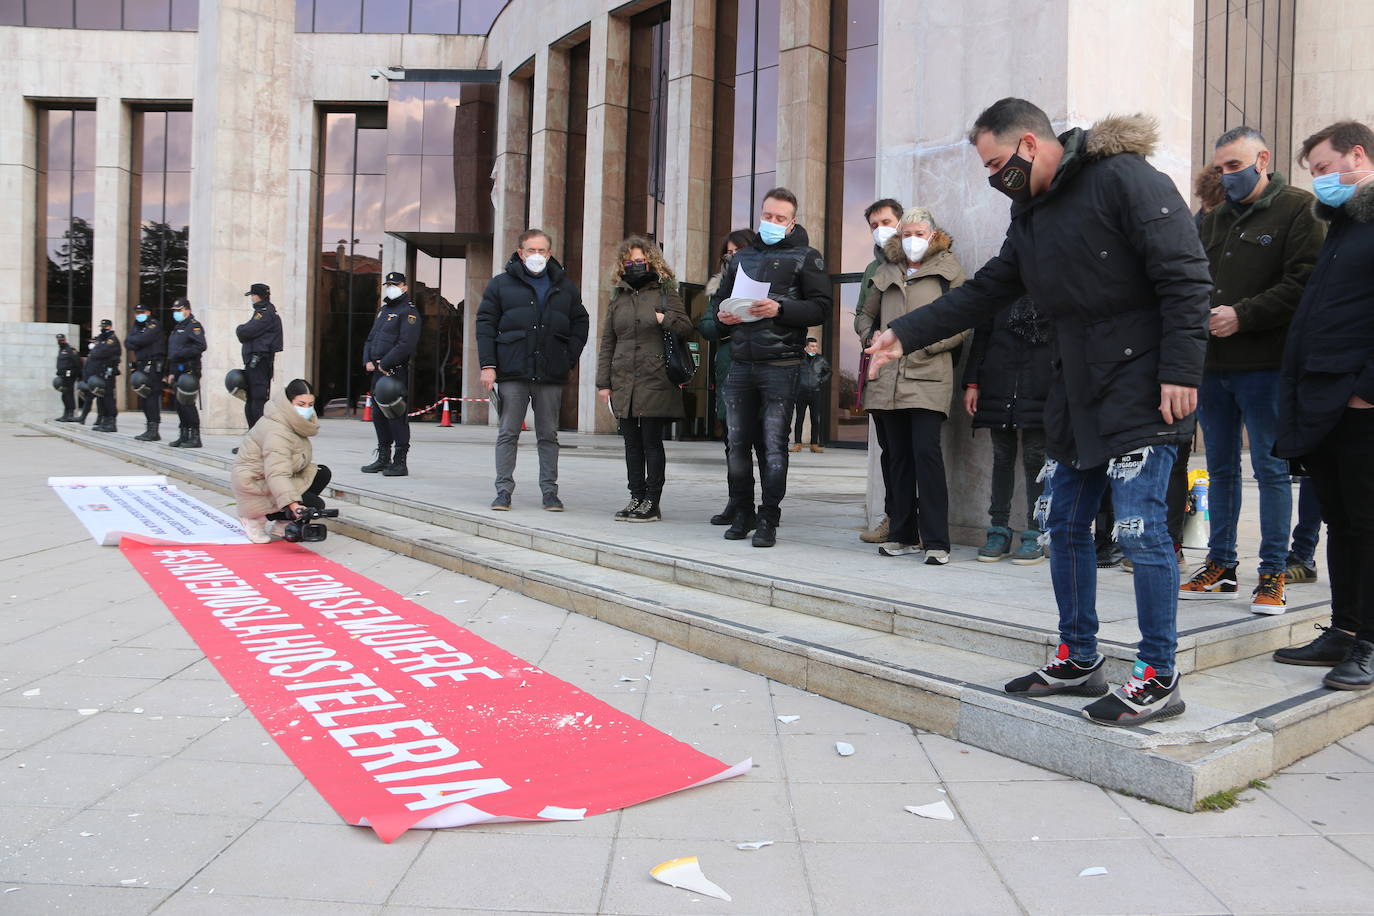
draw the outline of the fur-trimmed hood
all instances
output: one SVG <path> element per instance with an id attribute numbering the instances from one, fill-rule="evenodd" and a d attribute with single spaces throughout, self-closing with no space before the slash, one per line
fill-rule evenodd
<path id="1" fill-rule="evenodd" d="M 1338 209 L 1317 201 L 1314 205 L 1314 212 L 1320 219 L 1329 222 L 1340 212 L 1344 212 L 1347 217 L 1359 223 L 1369 223 L 1374 222 L 1374 180 L 1359 189 L 1353 197 Z"/>
<path id="2" fill-rule="evenodd" d="M 936 230 L 919 268 L 913 278 L 940 277 L 952 282 L 963 275 L 962 267 L 952 250 L 952 238 L 942 230 Z M 874 289 L 881 290 L 903 285 L 909 278 L 906 272 L 907 260 L 899 236 L 893 236 L 884 247 L 884 261 L 875 272 L 871 281 Z"/>
<path id="3" fill-rule="evenodd" d="M 1090 127 L 1082 144 L 1082 155 L 1088 159 L 1099 159 L 1126 153 L 1134 153 L 1146 157 L 1155 153 L 1159 140 L 1159 127 L 1157 119 L 1143 112 L 1129 115 L 1104 117 Z"/>
<path id="4" fill-rule="evenodd" d="M 888 239 L 883 248 L 884 259 L 889 263 L 906 266 L 907 260 L 903 247 L 900 232 Z M 932 236 L 926 253 L 923 262 L 932 260 L 941 253 L 952 249 L 952 238 L 942 230 L 937 229 Z"/>

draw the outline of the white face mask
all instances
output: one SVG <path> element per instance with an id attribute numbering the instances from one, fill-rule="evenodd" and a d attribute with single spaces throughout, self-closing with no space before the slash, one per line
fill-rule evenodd
<path id="1" fill-rule="evenodd" d="M 401 295 L 401 291 L 398 286 L 390 285 L 385 285 L 382 292 L 384 298 L 389 301 L 396 298 Z"/>
<path id="2" fill-rule="evenodd" d="M 304 419 L 309 420 L 314 416 L 314 411 L 312 406 L 308 406 L 292 405 L 295 411 Z"/>
<path id="3" fill-rule="evenodd" d="M 538 275 L 543 273 L 547 265 L 548 260 L 545 256 L 537 254 L 530 254 L 525 257 L 524 262 L 525 267 L 531 274 Z"/>
<path id="4" fill-rule="evenodd" d="M 878 226 L 872 233 L 875 244 L 879 247 L 883 247 L 891 237 L 895 235 L 897 231 L 895 227 L 887 226 Z"/>
<path id="5" fill-rule="evenodd" d="M 929 246 L 929 240 L 914 236 L 909 236 L 902 239 L 902 247 L 908 259 L 914 262 L 919 262 L 923 257 Z"/>

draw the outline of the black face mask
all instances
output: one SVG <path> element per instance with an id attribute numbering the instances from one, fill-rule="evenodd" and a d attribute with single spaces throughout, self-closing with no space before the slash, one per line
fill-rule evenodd
<path id="1" fill-rule="evenodd" d="M 633 264 L 623 269 L 623 276 L 626 282 L 636 289 L 641 288 L 656 277 L 655 272 L 649 269 L 647 265 Z"/>
<path id="2" fill-rule="evenodd" d="M 1018 140 L 1017 149 L 998 171 L 988 179 L 990 186 L 1010 198 L 1015 202 L 1025 202 L 1031 198 L 1030 181 L 1032 162 L 1019 156 L 1020 142 Z"/>

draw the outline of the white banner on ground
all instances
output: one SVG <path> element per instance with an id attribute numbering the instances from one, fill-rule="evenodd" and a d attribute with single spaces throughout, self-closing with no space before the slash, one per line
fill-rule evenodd
<path id="1" fill-rule="evenodd" d="M 48 483 L 84 525 L 99 545 L 115 546 L 124 535 L 128 535 L 187 544 L 249 544 L 240 526 L 234 519 L 167 484 L 166 478 L 161 476 L 136 477 L 50 477 Z"/>

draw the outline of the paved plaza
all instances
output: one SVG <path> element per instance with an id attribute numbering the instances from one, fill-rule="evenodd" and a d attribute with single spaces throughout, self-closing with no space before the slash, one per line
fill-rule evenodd
<path id="1" fill-rule="evenodd" d="M 1269 778 L 1228 811 L 1185 814 L 1060 776 L 801 691 L 513 592 L 336 535 L 318 551 L 627 712 L 730 764 L 753 757 L 749 775 L 583 821 L 411 831 L 390 845 L 343 823 L 299 774 L 116 548 L 98 548 L 45 485 L 46 476 L 143 474 L 144 469 L 31 429 L 2 428 L 0 457 L 11 478 L 0 569 L 0 914 L 265 914 L 598 913 L 635 914 L 1374 913 L 1374 727 L 1367 728 Z M 851 535 L 858 522 L 853 455 L 806 455 L 799 462 L 811 494 L 798 500 L 787 564 L 804 564 L 803 543 Z M 568 525 L 592 525 L 619 505 L 589 506 L 593 479 L 599 499 L 610 497 L 620 476 L 615 440 L 572 438 L 563 454 Z M 418 429 L 416 455 L 439 454 L 439 435 L 453 436 L 443 499 L 477 505 L 489 500 L 490 463 L 480 461 L 481 430 Z M 719 447 L 673 447 L 667 512 L 719 502 Z M 730 904 L 659 884 L 647 872 L 662 860 L 691 855 L 734 899 Z M 317 446 L 319 459 L 341 468 L 362 456 L 356 439 L 330 421 Z M 533 512 L 533 449 L 522 450 L 517 510 Z M 947 801 L 953 821 L 922 819 L 903 809 Z M 230 504 L 218 493 L 184 487 L 213 506 Z M 736 844 L 763 839 L 774 845 L 746 852 Z M 836 741 L 854 745 L 854 756 L 838 756 Z"/>

